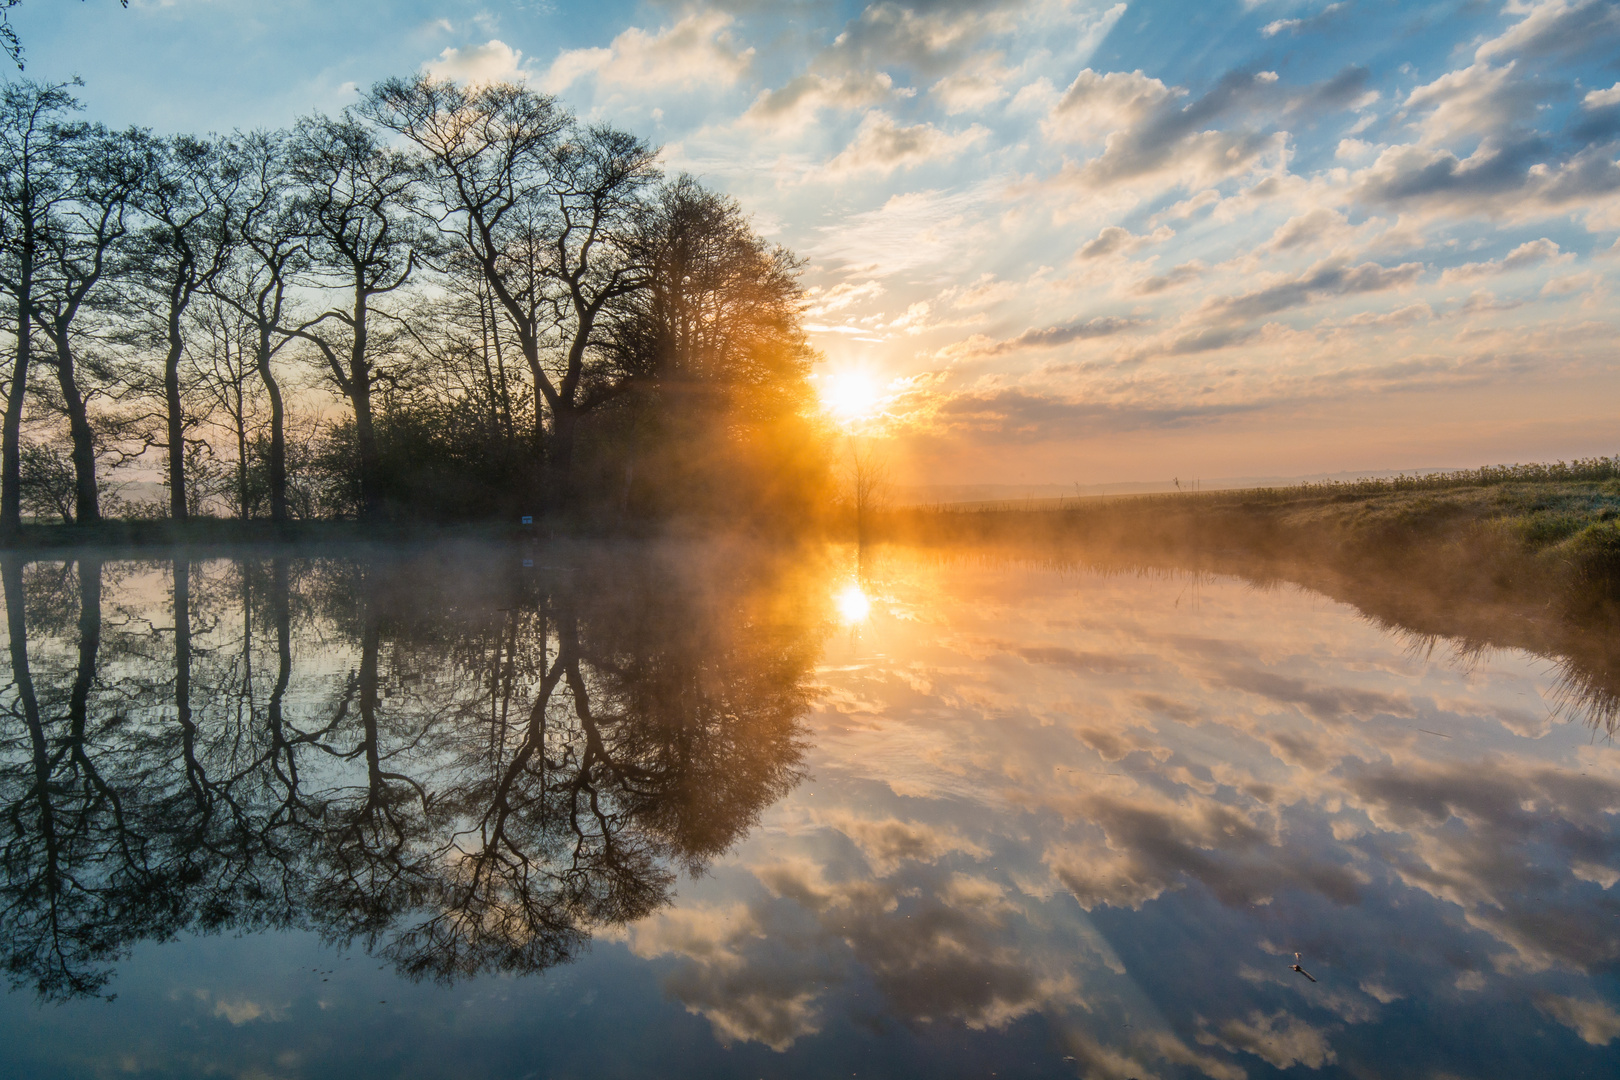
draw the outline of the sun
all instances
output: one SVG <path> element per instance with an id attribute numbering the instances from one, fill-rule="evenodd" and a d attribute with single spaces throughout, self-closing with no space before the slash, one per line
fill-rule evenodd
<path id="1" fill-rule="evenodd" d="M 881 388 L 876 379 L 862 371 L 846 371 L 827 375 L 820 380 L 818 389 L 823 408 L 836 419 L 847 422 L 870 418 L 879 411 L 882 399 Z"/>
<path id="2" fill-rule="evenodd" d="M 857 582 L 851 582 L 833 598 L 841 621 L 846 625 L 854 625 L 865 621 L 870 611 L 870 600 Z"/>

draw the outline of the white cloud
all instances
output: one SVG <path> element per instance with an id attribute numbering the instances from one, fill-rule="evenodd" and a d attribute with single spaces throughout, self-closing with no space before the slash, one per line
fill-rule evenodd
<path id="1" fill-rule="evenodd" d="M 1328 245 L 1345 238 L 1351 231 L 1344 214 L 1336 210 L 1319 207 L 1290 219 L 1276 230 L 1266 246 L 1270 251 L 1283 251 L 1292 249 Z"/>
<path id="2" fill-rule="evenodd" d="M 1110 226 L 1105 228 L 1095 237 L 1080 247 L 1078 257 L 1082 259 L 1091 259 L 1109 255 L 1126 254 L 1137 250 L 1146 245 L 1168 241 L 1177 234 L 1167 226 L 1161 226 L 1152 233 L 1145 235 L 1136 235 L 1119 226 Z"/>
<path id="3" fill-rule="evenodd" d="M 1620 104 L 1620 81 L 1608 89 L 1590 91 L 1583 97 L 1583 104 L 1585 108 L 1592 109 Z"/>
<path id="4" fill-rule="evenodd" d="M 1555 264 L 1569 261 L 1574 256 L 1569 253 L 1560 253 L 1559 244 L 1545 237 L 1518 245 L 1501 259 L 1470 263 L 1444 270 L 1440 279 L 1442 285 L 1497 275 L 1549 263 Z"/>
<path id="5" fill-rule="evenodd" d="M 1517 77 L 1515 61 L 1500 68 L 1480 63 L 1451 72 L 1413 90 L 1404 103 L 1405 109 L 1429 112 L 1420 125 L 1426 143 L 1435 144 L 1470 135 L 1499 135 L 1526 125 L 1534 118 L 1537 106 L 1547 93 L 1545 86 Z"/>
<path id="6" fill-rule="evenodd" d="M 1370 155 L 1378 148 L 1374 145 L 1362 140 L 1351 138 L 1340 139 L 1335 152 L 1335 156 L 1340 159 L 1354 161 L 1360 160 Z"/>
<path id="7" fill-rule="evenodd" d="M 825 172 L 833 177 L 862 172 L 888 173 L 903 167 L 908 168 L 932 160 L 953 157 L 989 134 L 987 130 L 977 125 L 958 133 L 947 133 L 928 123 L 901 125 L 881 110 L 872 110 L 867 114 L 851 143 L 825 166 Z"/>
<path id="8" fill-rule="evenodd" d="M 499 39 L 492 39 L 484 44 L 462 48 L 449 47 L 443 50 L 438 59 L 424 65 L 424 70 L 436 79 L 449 80 L 475 85 L 506 81 L 521 81 L 528 76 L 521 66 L 522 53 Z"/>
<path id="9" fill-rule="evenodd" d="M 743 117 L 744 122 L 790 129 L 804 126 L 822 109 L 853 110 L 875 105 L 897 96 L 909 96 L 914 92 L 908 89 L 896 90 L 891 77 L 883 72 L 862 72 L 833 77 L 808 72 L 796 77 L 778 89 L 762 91 Z"/>
<path id="10" fill-rule="evenodd" d="M 953 74 L 938 81 L 930 89 L 930 93 L 942 106 L 948 114 L 954 115 L 966 112 L 982 110 L 1008 96 L 1002 80 L 1007 73 L 990 67 L 976 71 Z"/>
<path id="11" fill-rule="evenodd" d="M 1409 286 L 1422 274 L 1422 263 L 1410 262 L 1391 267 L 1369 262 L 1352 266 L 1347 259 L 1333 258 L 1319 262 L 1297 276 L 1281 279 L 1241 295 L 1209 298 L 1197 312 L 1205 317 L 1233 320 L 1260 318 L 1292 308 L 1316 303 L 1333 297 L 1377 292 Z"/>
<path id="12" fill-rule="evenodd" d="M 1563 296 L 1592 289 L 1600 279 L 1597 274 L 1590 272 L 1555 277 L 1547 281 L 1540 291 L 1543 296 Z"/>
<path id="13" fill-rule="evenodd" d="M 564 51 L 557 57 L 540 81 L 547 92 L 559 93 L 586 77 L 594 77 L 598 90 L 692 89 L 704 85 L 732 86 L 749 71 L 755 49 L 739 47 L 729 31 L 733 17 L 720 11 L 691 12 L 678 22 L 653 34 L 633 26 L 615 37 L 608 48 L 589 48 Z"/>
<path id="14" fill-rule="evenodd" d="M 1574 53 L 1603 48 L 1605 44 L 1620 35 L 1620 10 L 1609 0 L 1544 0 L 1538 3 L 1525 3 L 1520 0 L 1511 0 L 1506 11 L 1527 16 L 1501 35 L 1480 45 L 1474 54 L 1480 59 L 1509 54 L 1543 56 Z"/>
<path id="15" fill-rule="evenodd" d="M 1110 134 L 1141 123 L 1172 99 L 1184 95 L 1184 89 L 1167 87 L 1161 80 L 1144 75 L 1142 71 L 1098 73 L 1088 68 L 1081 71 L 1054 107 L 1042 125 L 1047 137 L 1053 140 L 1085 142 L 1098 140 Z"/>
<path id="16" fill-rule="evenodd" d="M 1177 102 L 1186 92 L 1138 72 L 1100 74 L 1087 68 L 1079 74 L 1042 125 L 1049 140 L 1092 143 L 1106 133 L 1102 154 L 1061 171 L 1059 181 L 1095 190 L 1114 187 L 1207 186 L 1251 171 L 1270 160 L 1280 164 L 1286 159 L 1287 134 L 1216 128 L 1217 118 L 1245 107 L 1276 82 L 1275 72 L 1230 73 L 1199 99 L 1179 108 Z"/>

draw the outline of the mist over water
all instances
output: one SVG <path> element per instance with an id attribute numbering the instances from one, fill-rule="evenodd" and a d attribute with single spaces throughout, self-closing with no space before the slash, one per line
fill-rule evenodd
<path id="1" fill-rule="evenodd" d="M 0 1071 L 12 1075 L 494 1076 L 499 1075 L 1263 1077 L 1299 1067 L 1324 1076 L 1607 1076 L 1620 1038 L 1620 761 L 1603 725 L 1613 710 L 1600 648 L 1540 654 L 1474 634 L 1466 612 L 1402 613 L 1369 584 L 1358 608 L 1297 586 L 1192 570 L 1125 571 L 975 548 L 769 549 L 738 544 L 628 543 L 214 552 L 178 559 L 113 554 L 3 562 L 9 648 L 0 760 L 4 871 L 0 932 L 11 989 L 0 1012 Z"/>

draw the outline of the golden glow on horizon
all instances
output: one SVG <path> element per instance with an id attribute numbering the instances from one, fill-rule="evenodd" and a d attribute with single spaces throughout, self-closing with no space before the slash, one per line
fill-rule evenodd
<path id="1" fill-rule="evenodd" d="M 878 414 L 882 401 L 881 386 L 871 374 L 860 371 L 831 372 L 818 380 L 818 393 L 824 409 L 837 420 L 847 422 L 869 419 Z"/>
<path id="2" fill-rule="evenodd" d="M 835 604 L 841 621 L 847 625 L 854 625 L 865 621 L 870 613 L 870 602 L 858 582 L 852 581 L 835 596 Z"/>

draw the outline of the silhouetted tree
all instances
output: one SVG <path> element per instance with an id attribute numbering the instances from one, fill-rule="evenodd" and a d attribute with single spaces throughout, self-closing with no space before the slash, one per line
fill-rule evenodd
<path id="1" fill-rule="evenodd" d="M 288 521 L 286 426 L 286 405 L 272 362 L 291 337 L 286 328 L 290 304 L 290 291 L 309 264 L 307 233 L 296 203 L 298 194 L 288 170 L 286 135 L 278 132 L 256 132 L 233 141 L 226 152 L 231 155 L 230 168 L 242 176 L 234 218 L 236 254 L 227 269 L 213 280 L 213 293 L 240 313 L 253 332 L 254 364 L 270 406 L 266 459 L 271 521 Z"/>
<path id="2" fill-rule="evenodd" d="M 612 304 L 641 286 L 644 275 L 630 244 L 644 189 L 656 179 L 655 152 L 635 137 L 606 127 L 581 128 L 552 98 L 509 83 L 469 88 L 423 76 L 413 81 L 391 80 L 378 85 L 361 108 L 362 115 L 418 145 L 429 161 L 440 227 L 455 238 L 461 263 L 479 275 L 509 325 L 552 423 L 549 433 L 541 430 L 542 413 L 536 409 L 535 442 L 544 449 L 553 504 L 573 502 L 573 463 L 579 420 L 619 392 L 603 368 L 596 325 Z"/>
<path id="3" fill-rule="evenodd" d="M 69 422 L 76 481 L 75 518 L 82 524 L 100 520 L 96 437 L 89 420 L 88 401 L 95 388 L 83 385 L 78 344 L 83 334 L 80 323 L 95 298 L 93 294 L 119 266 L 124 240 L 129 236 L 138 212 L 137 201 L 157 169 L 158 147 L 147 134 L 134 130 L 117 134 L 95 125 L 77 130 L 67 147 L 68 163 L 73 179 L 68 199 L 61 203 L 54 225 L 45 232 L 37 263 L 32 302 L 34 323 L 51 343 L 63 409 Z M 99 365 L 92 365 L 90 375 L 106 377 Z"/>
<path id="4" fill-rule="evenodd" d="M 214 142 L 181 135 L 157 144 L 158 160 L 141 195 L 141 206 L 149 222 L 138 236 L 127 281 L 149 301 L 158 301 L 149 309 L 161 324 L 158 334 L 164 349 L 162 381 L 165 416 L 165 447 L 170 516 L 183 521 L 188 515 L 186 432 L 188 427 L 181 364 L 187 346 L 188 312 L 194 298 L 223 272 L 231 253 L 232 213 L 241 179 L 240 162 Z"/>
<path id="5" fill-rule="evenodd" d="M 301 121 L 293 133 L 288 153 L 291 177 L 300 189 L 299 204 L 313 249 L 312 268 L 321 281 L 349 292 L 348 308 L 334 307 L 295 329 L 297 335 L 316 344 L 338 389 L 350 402 L 354 416 L 361 517 L 375 519 L 382 511 L 378 446 L 373 420 L 373 387 L 378 377 L 376 335 L 372 322 L 376 300 L 406 284 L 430 243 L 417 212 L 421 168 L 405 154 L 383 144 L 374 129 L 347 115 L 336 120 L 317 115 Z M 342 329 L 336 340 L 326 327 L 329 322 Z"/>
<path id="6" fill-rule="evenodd" d="M 75 179 L 70 150 L 80 137 L 83 125 L 68 122 L 67 115 L 81 106 L 67 89 L 72 83 L 50 85 L 18 80 L 0 87 L 0 217 L 0 287 L 15 306 L 13 322 L 15 338 L 3 427 L 0 431 L 0 532 L 16 534 L 21 524 L 21 426 L 32 355 L 34 314 L 41 262 L 47 257 L 46 241 L 56 227 L 60 209 L 72 196 Z"/>

